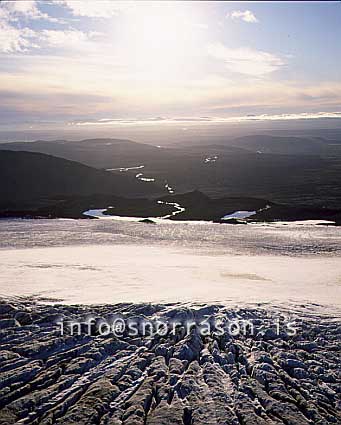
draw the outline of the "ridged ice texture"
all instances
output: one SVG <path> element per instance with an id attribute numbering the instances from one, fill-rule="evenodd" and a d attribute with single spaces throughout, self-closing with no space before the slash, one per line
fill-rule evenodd
<path id="1" fill-rule="evenodd" d="M 60 336 L 60 328 L 54 323 L 57 318 L 69 319 L 82 317 L 90 312 L 97 317 L 106 317 L 109 313 L 120 314 L 124 317 L 202 320 L 204 318 L 228 318 L 251 319 L 257 323 L 285 317 L 288 312 L 272 309 L 229 309 L 219 306 L 143 305 L 126 304 L 94 307 L 41 305 L 22 301 L 0 302 L 0 374 L 0 424 L 125 424 L 129 425 L 196 424 L 208 425 L 213 424 L 341 424 L 339 357 L 340 326 L 335 317 L 328 316 L 318 317 L 307 309 L 297 316 L 299 331 L 297 336 L 290 338 L 284 334 L 279 336 L 270 329 L 257 332 L 254 336 L 246 335 L 231 338 L 230 334 L 201 336 L 195 326 L 187 336 L 180 325 L 176 332 L 163 337 L 130 337 L 98 336 L 94 327 L 92 336 Z"/>

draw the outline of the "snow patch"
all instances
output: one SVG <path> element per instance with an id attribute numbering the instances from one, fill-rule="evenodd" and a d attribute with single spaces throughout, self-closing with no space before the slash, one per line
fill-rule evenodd
<path id="1" fill-rule="evenodd" d="M 244 219 L 256 214 L 258 212 L 256 211 L 246 211 L 240 210 L 242 211 L 235 211 L 234 213 L 226 215 L 221 218 L 222 220 L 235 219 Z"/>
<path id="2" fill-rule="evenodd" d="M 217 161 L 218 157 L 219 156 L 215 155 L 213 156 L 212 156 L 205 158 L 204 163 L 208 163 L 215 162 Z"/>
<path id="3" fill-rule="evenodd" d="M 105 170 L 108 171 L 116 171 L 125 172 L 130 170 L 134 170 L 141 169 L 145 167 L 144 165 L 139 165 L 141 166 L 127 167 L 113 168 L 109 168 Z"/>
<path id="4" fill-rule="evenodd" d="M 174 190 L 168 183 L 167 181 L 165 184 L 165 187 L 169 194 L 174 194 Z"/>

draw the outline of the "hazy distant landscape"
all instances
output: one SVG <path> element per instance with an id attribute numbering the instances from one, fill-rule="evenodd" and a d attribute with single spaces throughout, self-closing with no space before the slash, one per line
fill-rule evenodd
<path id="1" fill-rule="evenodd" d="M 82 212 L 91 209 L 112 206 L 111 214 L 123 216 L 158 217 L 170 214 L 172 209 L 163 204 L 157 204 L 157 200 L 183 205 L 184 211 L 170 218 L 178 220 L 218 220 L 225 215 L 240 210 L 259 211 L 253 218 L 259 220 L 275 220 L 324 219 L 339 223 L 341 204 L 339 185 L 341 174 L 341 142 L 318 137 L 312 138 L 285 137 L 262 135 L 252 135 L 217 144 L 160 147 L 118 139 L 94 139 L 79 141 L 45 141 L 0 144 L 1 180 L 8 183 L 1 188 L 1 215 L 6 216 L 29 216 L 82 217 Z M 122 198 L 136 198 L 135 202 Z M 138 200 L 145 197 L 150 200 Z"/>

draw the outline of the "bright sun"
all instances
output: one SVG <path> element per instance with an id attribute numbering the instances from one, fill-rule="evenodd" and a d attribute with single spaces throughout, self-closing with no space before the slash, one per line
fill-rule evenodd
<path id="1" fill-rule="evenodd" d="M 194 66 L 193 62 L 197 50 L 201 45 L 204 31 L 203 26 L 197 23 L 190 5 L 175 3 L 162 2 L 160 3 L 150 3 L 146 6 L 138 8 L 134 13 L 128 15 L 127 20 L 121 32 L 117 33 L 124 51 L 123 53 L 130 67 L 142 78 L 158 83 L 173 80 L 177 80 Z"/>

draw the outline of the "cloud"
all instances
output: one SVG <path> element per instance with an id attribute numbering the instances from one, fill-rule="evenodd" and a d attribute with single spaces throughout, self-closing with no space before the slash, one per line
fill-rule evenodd
<path id="1" fill-rule="evenodd" d="M 37 1 L 23 1 L 7 1 L 1 2 L 0 13 L 0 52 L 5 53 L 26 52 L 31 49 L 40 47 L 40 42 L 47 38 L 42 36 L 44 31 L 36 31 L 26 26 L 24 22 L 28 20 L 35 20 L 40 19 L 47 20 L 51 22 L 58 22 L 58 20 L 49 16 L 39 10 Z"/>
<path id="2" fill-rule="evenodd" d="M 228 70 L 233 72 L 256 77 L 260 77 L 277 70 L 282 67 L 285 63 L 283 59 L 271 53 L 266 52 L 245 47 L 241 48 L 229 48 L 218 42 L 208 45 L 208 54 L 212 57 L 223 62 Z"/>
<path id="3" fill-rule="evenodd" d="M 236 10 L 226 15 L 226 17 L 231 19 L 234 20 L 241 20 L 248 23 L 257 23 L 259 22 L 255 15 L 250 10 L 242 11 Z"/>
<path id="4" fill-rule="evenodd" d="M 51 21 L 57 21 L 56 19 L 52 18 L 47 14 L 40 11 L 38 5 L 37 1 L 24 0 L 26 1 L 7 1 L 1 2 L 0 14 L 0 18 L 5 19 L 8 21 L 18 21 L 19 19 L 34 20 L 39 19 L 43 19 Z"/>
<path id="5" fill-rule="evenodd" d="M 153 116 L 179 117 L 196 116 L 223 116 L 255 114 L 279 114 L 286 111 L 291 113 L 325 111 L 338 111 L 341 103 L 341 83 L 332 81 L 321 82 L 277 81 L 270 78 L 248 78 L 216 73 L 216 67 L 210 73 L 206 68 L 199 74 L 156 86 L 153 81 L 138 79 L 139 73 L 129 73 L 130 69 L 122 66 L 118 56 L 106 57 L 96 43 L 91 43 L 94 49 L 91 53 L 87 47 L 79 54 L 74 54 L 76 47 L 67 46 L 72 50 L 64 54 L 57 47 L 48 54 L 44 50 L 29 54 L 13 54 L 11 61 L 3 61 L 2 73 L 0 69 L 0 90 L 9 90 L 14 94 L 10 102 L 13 111 L 17 106 L 34 109 L 42 117 L 53 115 L 53 111 L 57 108 L 65 113 L 65 120 L 72 120 L 82 117 L 138 117 L 142 119 Z M 81 102 L 75 104 L 71 97 L 83 96 Z M 56 44 L 66 35 L 58 34 Z M 83 41 L 76 41 L 78 36 L 74 35 L 76 44 Z M 37 96 L 44 95 L 44 102 Z M 87 96 L 93 100 L 87 102 Z"/>
<path id="6" fill-rule="evenodd" d="M 58 30 L 42 30 L 39 34 L 39 38 L 43 44 L 49 47 L 56 47 L 60 46 L 64 48 L 68 48 L 75 47 L 79 48 L 83 46 L 83 47 L 87 47 L 87 43 L 89 42 L 92 37 L 98 34 L 94 32 L 90 33 L 85 33 L 81 31 L 75 30 L 64 30 L 66 31 Z"/>
<path id="7" fill-rule="evenodd" d="M 95 32 L 86 33 L 78 30 L 45 30 L 35 31 L 29 28 L 18 28 L 6 22 L 0 22 L 0 53 L 10 54 L 15 53 L 21 53 L 26 52 L 44 47 L 52 47 L 56 48 L 60 47 L 64 50 L 74 49 L 83 50 L 87 49 L 89 53 L 94 47 L 92 43 L 93 39 L 101 35 L 101 33 Z"/>
<path id="8" fill-rule="evenodd" d="M 71 11 L 73 15 L 78 16 L 88 17 L 95 18 L 109 18 L 118 14 L 122 11 L 131 8 L 132 5 L 131 2 L 119 1 L 104 0 L 100 1 L 88 0 L 61 0 L 58 4 L 65 6 Z"/>
<path id="9" fill-rule="evenodd" d="M 155 117 L 143 119 L 126 119 L 114 118 L 82 120 L 69 122 L 68 125 L 75 126 L 94 126 L 137 125 L 160 124 L 175 124 L 184 123 L 188 124 L 205 123 L 209 124 L 226 123 L 246 122 L 253 121 L 279 121 L 302 120 L 329 119 L 341 119 L 341 112 L 303 112 L 301 113 L 267 114 L 238 116 L 232 117 L 196 117 L 178 118 L 174 117 L 170 118 L 162 117 Z"/>
<path id="10" fill-rule="evenodd" d="M 34 31 L 28 28 L 19 29 L 11 25 L 6 22 L 0 22 L 0 52 L 4 53 L 23 52 L 28 50 L 33 47 L 37 47 L 34 41 L 36 35 Z"/>

